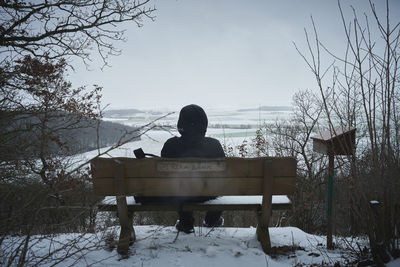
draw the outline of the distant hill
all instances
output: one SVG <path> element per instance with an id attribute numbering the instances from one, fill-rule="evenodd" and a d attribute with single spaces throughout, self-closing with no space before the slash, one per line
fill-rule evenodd
<path id="1" fill-rule="evenodd" d="M 92 150 L 97 148 L 97 121 L 87 121 L 82 122 L 81 126 L 76 129 L 67 131 L 66 130 L 63 136 L 70 146 L 74 148 L 72 151 L 75 153 L 80 153 Z M 140 136 L 140 132 L 137 128 L 124 125 L 114 122 L 103 121 L 101 120 L 99 124 L 98 135 L 99 133 L 99 146 L 104 147 L 116 144 L 124 134 L 128 132 L 132 132 L 133 133 L 122 139 L 126 140 L 133 136 Z M 140 137 L 138 137 L 133 140 L 140 140 Z M 68 138 L 67 135 L 72 135 L 73 137 Z"/>
<path id="2" fill-rule="evenodd" d="M 120 109 L 106 110 L 104 113 L 104 117 L 112 117 L 110 118 L 117 117 L 125 117 L 130 116 L 134 114 L 141 113 L 143 113 L 143 111 L 137 109 L 133 109 L 134 108 L 130 109 Z"/>
<path id="3" fill-rule="evenodd" d="M 155 115 L 158 115 L 163 113 L 159 111 L 147 110 L 146 111 L 130 108 L 132 109 L 116 109 L 108 110 L 104 112 L 103 117 L 108 118 L 124 118 L 134 116 L 137 114 L 144 113 Z"/>
<path id="4" fill-rule="evenodd" d="M 238 110 L 239 112 L 256 111 L 291 111 L 292 109 L 292 107 L 288 106 L 261 106 L 257 108 L 240 109 Z"/>
<path id="5" fill-rule="evenodd" d="M 112 145 L 119 141 L 122 136 L 128 132 L 132 133 L 128 136 L 123 139 L 127 140 L 133 136 L 139 136 L 133 140 L 139 140 L 140 132 L 137 128 L 127 126 L 113 122 L 95 120 L 65 113 L 66 112 L 54 111 L 47 120 L 46 137 L 45 145 L 48 154 L 53 155 L 72 155 L 96 149 L 98 147 L 104 147 Z M 37 157 L 42 143 L 43 134 L 42 129 L 43 116 L 40 113 L 36 114 L 31 114 L 22 112 L 12 113 L 0 110 L 1 119 L 0 123 L 3 140 L 0 147 L 0 153 L 5 155 L 10 154 L 6 151 L 19 150 L 24 151 L 24 155 L 28 155 L 28 157 Z M 61 149 L 59 144 L 63 144 L 63 149 Z"/>

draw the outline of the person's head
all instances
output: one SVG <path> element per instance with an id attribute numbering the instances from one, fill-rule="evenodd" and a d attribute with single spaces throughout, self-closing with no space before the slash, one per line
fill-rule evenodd
<path id="1" fill-rule="evenodd" d="M 186 106 L 182 108 L 180 112 L 178 121 L 177 126 L 179 133 L 183 136 L 196 136 L 198 135 L 205 136 L 206 130 L 207 130 L 208 122 L 207 116 L 203 109 L 200 106 L 193 104 Z"/>

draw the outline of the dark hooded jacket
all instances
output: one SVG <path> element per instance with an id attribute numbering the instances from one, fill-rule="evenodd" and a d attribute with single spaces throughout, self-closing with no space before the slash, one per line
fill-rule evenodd
<path id="1" fill-rule="evenodd" d="M 177 126 L 181 137 L 173 137 L 167 140 L 164 145 L 161 152 L 161 157 L 172 158 L 182 158 L 186 157 L 205 158 L 216 158 L 225 157 L 223 149 L 219 141 L 216 139 L 205 136 L 208 124 L 208 120 L 206 114 L 203 109 L 199 106 L 193 104 L 183 107 L 180 113 Z M 207 201 L 216 197 L 135 197 L 136 201 L 141 203 L 162 202 L 171 203 L 194 202 Z"/>
<path id="2" fill-rule="evenodd" d="M 220 142 L 216 139 L 205 136 L 208 124 L 208 120 L 206 114 L 203 109 L 199 106 L 193 104 L 184 107 L 180 112 L 177 126 L 181 137 L 174 137 L 167 140 L 162 149 L 161 153 L 161 157 L 175 158 L 190 157 L 212 158 L 225 157 L 225 155 Z"/>

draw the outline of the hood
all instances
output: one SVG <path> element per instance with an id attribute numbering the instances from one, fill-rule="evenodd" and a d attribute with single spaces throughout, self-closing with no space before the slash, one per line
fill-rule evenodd
<path id="1" fill-rule="evenodd" d="M 207 130 L 208 122 L 207 116 L 204 110 L 200 106 L 193 104 L 185 106 L 181 110 L 179 116 L 177 127 L 180 134 L 185 137 L 198 136 L 205 136 L 206 130 Z"/>

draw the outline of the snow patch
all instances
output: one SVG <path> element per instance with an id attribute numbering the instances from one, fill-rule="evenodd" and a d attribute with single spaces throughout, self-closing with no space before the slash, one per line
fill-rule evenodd
<path id="1" fill-rule="evenodd" d="M 215 199 L 204 202 L 204 204 L 212 204 L 224 205 L 247 204 L 262 204 L 262 196 L 222 196 Z M 290 199 L 285 195 L 273 195 L 272 198 L 272 204 L 291 204 Z M 102 204 L 111 205 L 116 205 L 116 196 L 107 196 L 102 200 Z M 140 203 L 136 203 L 133 196 L 127 196 L 127 205 L 141 205 Z"/>

